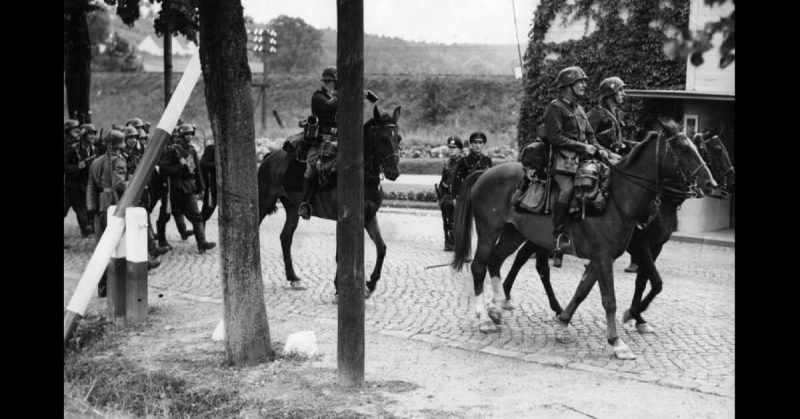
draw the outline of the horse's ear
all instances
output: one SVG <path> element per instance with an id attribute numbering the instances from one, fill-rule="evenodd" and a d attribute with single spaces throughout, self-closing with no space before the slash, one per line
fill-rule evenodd
<path id="1" fill-rule="evenodd" d="M 380 113 L 378 109 L 378 105 L 375 105 L 373 108 L 373 116 L 376 121 L 380 121 L 381 117 Z"/>
<path id="2" fill-rule="evenodd" d="M 397 106 L 394 110 L 393 112 L 393 116 L 392 117 L 396 124 L 401 114 L 401 106 Z"/>
<path id="3" fill-rule="evenodd" d="M 670 136 L 676 134 L 678 131 L 678 127 L 676 123 L 672 120 L 668 118 L 658 118 L 658 121 L 663 130 Z"/>

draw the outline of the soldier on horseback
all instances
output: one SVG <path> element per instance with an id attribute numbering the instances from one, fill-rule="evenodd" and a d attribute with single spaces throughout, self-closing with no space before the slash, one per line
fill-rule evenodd
<path id="1" fill-rule="evenodd" d="M 442 178 L 436 188 L 443 220 L 445 240 L 444 251 L 452 251 L 454 247 L 453 224 L 454 205 L 455 197 L 451 190 L 458 164 L 462 157 L 463 145 L 461 139 L 457 136 L 450 136 L 447 140 L 447 144 L 449 156 L 442 170 Z"/>
<path id="2" fill-rule="evenodd" d="M 594 131 L 597 142 L 604 147 L 618 154 L 622 155 L 627 154 L 635 143 L 624 139 L 624 130 L 626 126 L 623 120 L 623 115 L 619 107 L 623 101 L 625 96 L 624 89 L 625 83 L 618 77 L 610 77 L 605 79 L 601 82 L 599 87 L 601 99 L 599 104 L 586 114 Z"/>
<path id="3" fill-rule="evenodd" d="M 596 142 L 595 134 L 583 109 L 578 103 L 578 99 L 585 95 L 587 76 L 580 67 L 572 66 L 562 69 L 558 74 L 556 86 L 560 91 L 560 98 L 554 100 L 547 105 L 544 116 L 545 126 L 545 137 L 554 149 L 554 173 L 552 179 L 559 185 L 559 195 L 553 209 L 554 267 L 560 267 L 562 263 L 563 253 L 572 247 L 566 232 L 566 226 L 573 189 L 573 177 L 577 170 L 579 157 L 589 158 L 599 152 L 607 159 L 609 155 L 607 150 Z"/>

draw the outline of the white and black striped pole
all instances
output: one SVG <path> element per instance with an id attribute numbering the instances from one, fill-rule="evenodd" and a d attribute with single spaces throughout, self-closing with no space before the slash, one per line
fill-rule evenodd
<path id="1" fill-rule="evenodd" d="M 120 238 L 111 255 L 110 261 L 107 266 L 107 319 L 114 324 L 120 325 L 124 323 L 126 311 L 125 305 L 126 301 L 126 241 L 127 231 L 124 230 Z M 117 206 L 110 206 L 107 213 L 108 222 L 111 223 Z"/>
<path id="2" fill-rule="evenodd" d="M 126 320 L 137 322 L 146 320 L 148 307 L 148 270 L 147 232 L 148 226 L 146 209 L 140 207 L 132 207 L 126 209 L 125 219 L 126 223 L 125 239 L 126 257 Z"/>
<path id="3" fill-rule="evenodd" d="M 64 320 L 64 346 L 66 346 L 77 326 L 77 321 L 84 313 L 102 275 L 111 257 L 112 252 L 122 236 L 125 226 L 125 209 L 133 203 L 138 202 L 144 189 L 145 184 L 153 170 L 162 151 L 167 146 L 167 141 L 201 74 L 199 48 L 190 60 L 167 106 L 130 182 L 108 222 L 107 227 L 100 239 L 96 248 L 65 311 Z"/>

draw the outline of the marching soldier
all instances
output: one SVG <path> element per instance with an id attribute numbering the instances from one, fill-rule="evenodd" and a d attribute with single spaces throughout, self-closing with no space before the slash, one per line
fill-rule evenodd
<path id="1" fill-rule="evenodd" d="M 65 122 L 64 127 L 64 149 L 66 150 L 68 146 L 78 141 L 81 134 L 80 123 L 74 119 L 70 119 Z"/>
<path id="2" fill-rule="evenodd" d="M 97 131 L 92 124 L 84 124 L 77 127 L 71 127 L 68 139 L 72 140 L 72 133 L 76 130 L 81 133 L 79 142 L 72 141 L 68 144 L 64 154 L 65 191 L 64 210 L 64 218 L 71 207 L 75 211 L 82 237 L 87 238 L 93 231 L 87 211 L 86 202 L 86 189 L 89 176 L 89 167 L 97 156 L 96 152 L 92 144 Z"/>
<path id="3" fill-rule="evenodd" d="M 462 157 L 463 144 L 458 136 L 452 136 L 447 139 L 448 154 L 448 158 L 443 167 L 441 181 L 436 185 L 436 189 L 439 200 L 439 204 L 443 220 L 445 242 L 444 247 L 445 252 L 454 250 L 454 237 L 453 233 L 454 227 L 454 218 L 453 220 L 455 198 L 451 191 L 452 186 L 458 164 Z"/>
<path id="4" fill-rule="evenodd" d="M 560 97 L 549 103 L 544 113 L 546 139 L 553 148 L 555 171 L 552 178 L 559 186 L 559 196 L 553 209 L 554 237 L 554 267 L 561 267 L 563 255 L 571 246 L 569 239 L 565 234 L 569 207 L 573 189 L 573 177 L 577 169 L 578 157 L 591 157 L 599 152 L 608 158 L 608 152 L 597 143 L 593 130 L 583 109 L 578 103 L 578 99 L 585 95 L 587 76 L 580 67 L 574 66 L 562 69 L 558 74 L 556 86 L 560 91 Z"/>
<path id="5" fill-rule="evenodd" d="M 185 214 L 186 218 L 193 224 L 198 250 L 201 253 L 216 246 L 216 243 L 207 241 L 201 215 L 197 207 L 197 196 L 204 188 L 204 182 L 196 151 L 190 142 L 196 132 L 191 124 L 182 124 L 178 130 L 178 141 L 175 146 L 166 152 L 160 162 L 160 169 L 162 173 L 168 176 L 169 180 L 171 207 L 175 214 Z"/>
<path id="6" fill-rule="evenodd" d="M 625 83 L 618 77 L 611 77 L 603 80 L 600 84 L 599 91 L 600 89 L 601 101 L 597 106 L 587 113 L 587 117 L 595 133 L 596 140 L 599 144 L 615 153 L 622 155 L 626 154 L 636 142 L 625 140 L 623 131 L 626 127 L 622 117 L 622 113 L 619 107 L 622 103 L 625 96 L 624 89 Z"/>
<path id="7" fill-rule="evenodd" d="M 157 165 L 151 177 L 149 187 L 153 196 L 158 197 L 161 202 L 159 213 L 156 223 L 156 233 L 159 246 L 172 250 L 172 246 L 166 241 L 166 226 L 171 217 L 173 218 L 182 240 L 186 240 L 190 237 L 194 235 L 194 230 L 187 230 L 184 215 L 173 211 L 170 197 L 172 192 L 167 174 L 161 173 L 161 167 Z M 169 140 L 169 144 L 162 153 L 162 157 L 168 153 L 174 153 L 178 135 L 178 130 L 183 124 L 182 120 L 178 119 L 178 124 L 175 128 Z"/>
<path id="8" fill-rule="evenodd" d="M 483 148 L 486 143 L 487 139 L 486 135 L 480 131 L 476 131 L 471 134 L 469 138 L 470 147 L 469 148 L 469 154 L 460 159 L 456 167 L 455 173 L 451 189 L 451 195 L 457 200 L 461 185 L 464 179 L 471 173 L 478 170 L 484 170 L 492 167 L 492 162 L 490 157 L 483 155 Z"/>
<path id="9" fill-rule="evenodd" d="M 94 220 L 95 228 L 95 235 L 98 243 L 107 225 L 107 211 L 110 206 L 117 204 L 125 189 L 128 178 L 127 164 L 123 153 L 124 145 L 124 134 L 117 130 L 112 130 L 107 137 L 108 146 L 106 153 L 95 159 L 90 166 L 86 192 L 86 203 L 88 210 L 97 213 Z M 100 297 L 106 297 L 106 276 L 104 272 L 98 287 L 98 293 Z"/>

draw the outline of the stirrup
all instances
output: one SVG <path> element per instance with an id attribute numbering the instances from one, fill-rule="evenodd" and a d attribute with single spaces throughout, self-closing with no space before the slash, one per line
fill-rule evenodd
<path id="1" fill-rule="evenodd" d="M 312 210 L 311 205 L 307 202 L 302 202 L 298 208 L 298 215 L 302 218 L 307 220 L 311 218 L 311 214 Z"/>

